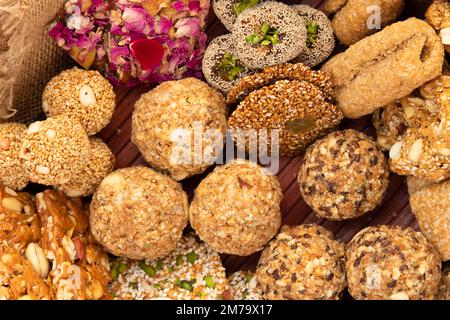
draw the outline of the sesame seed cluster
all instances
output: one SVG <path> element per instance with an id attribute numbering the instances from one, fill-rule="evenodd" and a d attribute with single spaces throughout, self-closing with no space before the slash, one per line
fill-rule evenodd
<path id="1" fill-rule="evenodd" d="M 217 168 L 204 179 L 196 189 L 194 198 L 190 206 L 189 213 L 191 225 L 201 239 L 218 252 L 243 256 L 249 255 L 261 250 L 266 243 L 277 233 L 281 223 L 280 203 L 282 198 L 282 190 L 276 177 L 271 175 L 258 165 L 250 162 L 238 160 Z"/>
<path id="2" fill-rule="evenodd" d="M 262 294 L 260 289 L 258 286 L 258 282 L 255 273 L 247 271 L 238 271 L 228 276 L 228 283 L 233 296 L 233 300 L 262 300 Z"/>
<path id="3" fill-rule="evenodd" d="M 321 217 L 333 220 L 344 220 L 358 217 L 376 208 L 382 200 L 389 184 L 389 169 L 385 156 L 378 148 L 375 142 L 363 133 L 353 130 L 336 131 L 313 144 L 306 152 L 298 177 L 298 182 L 302 196 L 306 203 Z"/>
<path id="4" fill-rule="evenodd" d="M 155 168 L 168 173 L 176 180 L 182 180 L 188 177 L 204 172 L 214 161 L 219 155 L 224 143 L 223 139 L 227 125 L 226 114 L 226 107 L 223 96 L 216 90 L 210 87 L 206 83 L 194 78 L 187 78 L 182 80 L 165 82 L 143 95 L 136 103 L 132 118 L 132 141 L 138 148 L 147 162 Z M 201 153 L 194 146 L 194 142 L 201 143 Z M 216 140 L 216 133 L 222 137 Z M 198 159 L 198 155 L 203 157 Z"/>
<path id="5" fill-rule="evenodd" d="M 27 129 L 25 125 L 18 123 L 10 122 L 12 123 L 0 123 L 0 183 L 14 190 L 18 190 L 19 191 L 25 188 L 29 181 L 29 180 L 22 162 L 20 158 L 20 151 Z"/>
<path id="6" fill-rule="evenodd" d="M 402 300 L 433 299 L 437 292 L 441 274 L 441 261 L 437 252 L 422 234 L 411 229 L 392 226 L 377 226 L 363 229 L 350 241 L 346 248 L 345 261 L 349 291 L 355 299 L 385 299 Z"/>
<path id="7" fill-rule="evenodd" d="M 346 285 L 344 267 L 342 259 L 344 252 L 344 244 L 334 240 L 330 232 L 320 226 L 314 225 L 302 225 L 300 226 L 283 226 L 280 233 L 270 243 L 263 252 L 257 267 L 256 275 L 263 294 L 263 298 L 277 300 L 281 299 L 320 300 L 334 300 L 339 299 Z"/>
<path id="8" fill-rule="evenodd" d="M 134 259 L 160 259 L 174 250 L 188 222 L 188 199 L 180 184 L 174 180 L 147 167 L 138 166 L 116 170 L 103 180 L 93 196 L 90 206 L 90 224 L 93 235 L 108 251 L 117 256 L 122 256 Z"/>
<path id="9" fill-rule="evenodd" d="M 226 276 L 219 255 L 206 244 L 198 240 L 193 234 L 181 238 L 177 245 L 176 249 L 162 259 L 141 261 L 132 261 L 120 259 L 112 263 L 114 280 L 111 286 L 111 291 L 115 299 L 132 299 L 136 300 L 149 299 L 192 300 L 204 300 L 227 299 L 231 298 Z"/>

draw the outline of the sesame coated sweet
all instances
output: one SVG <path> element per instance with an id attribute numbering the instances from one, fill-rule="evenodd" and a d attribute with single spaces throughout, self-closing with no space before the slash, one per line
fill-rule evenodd
<path id="1" fill-rule="evenodd" d="M 77 121 L 65 115 L 61 115 L 33 123 L 29 125 L 26 136 L 21 147 L 20 156 L 24 162 L 27 173 L 31 181 L 46 185 L 59 185 L 67 182 L 75 176 L 77 172 L 81 172 L 91 158 L 91 150 L 88 137 L 81 124 Z"/>
<path id="2" fill-rule="evenodd" d="M 150 260 L 163 257 L 175 249 L 177 244 L 188 221 L 188 199 L 180 184 L 170 178 L 147 167 L 138 166 L 116 170 L 107 176 L 100 184 L 93 197 L 90 207 L 90 221 L 92 233 L 99 243 L 103 245 L 112 254 L 133 259 L 146 259 Z"/>
<path id="3" fill-rule="evenodd" d="M 409 195 L 409 200 L 411 209 L 414 214 L 422 232 L 434 246 L 438 250 L 443 261 L 450 260 L 450 180 L 446 180 L 442 182 L 438 183 L 420 178 L 409 176 L 407 180 Z"/>
<path id="4" fill-rule="evenodd" d="M 206 83 L 194 78 L 187 78 L 182 80 L 164 82 L 149 92 L 143 95 L 136 103 L 132 118 L 132 140 L 141 152 L 148 163 L 153 167 L 168 173 L 176 180 L 182 180 L 188 177 L 204 172 L 214 161 L 219 155 L 223 147 L 225 130 L 227 125 L 226 114 L 226 108 L 223 96 L 216 90 L 210 87 Z"/>
<path id="5" fill-rule="evenodd" d="M 422 234 L 411 229 L 394 226 L 383 226 L 368 227 L 362 230 L 348 243 L 346 248 L 345 263 L 349 291 L 353 298 L 363 300 L 412 300 L 433 299 L 437 292 L 441 274 L 441 263 L 438 253 Z"/>
<path id="6" fill-rule="evenodd" d="M 115 157 L 112 152 L 104 142 L 100 138 L 92 137 L 90 139 L 91 153 L 91 158 L 81 172 L 76 173 L 75 177 L 70 180 L 69 182 L 56 186 L 56 189 L 64 192 L 68 197 L 75 197 L 88 196 L 93 194 L 100 183 L 107 175 L 113 171 L 115 164 Z"/>
<path id="7" fill-rule="evenodd" d="M 157 260 L 147 261 L 118 260 L 112 263 L 112 270 L 113 282 L 111 286 L 111 292 L 115 299 L 138 300 L 156 299 L 179 300 L 201 300 L 228 299 L 230 295 L 224 268 L 221 263 L 220 256 L 206 244 L 198 240 L 194 235 L 190 234 L 181 238 L 175 250 L 165 257 Z"/>
<path id="8" fill-rule="evenodd" d="M 321 217 L 333 220 L 344 220 L 358 217 L 374 209 L 381 202 L 389 184 L 389 169 L 384 155 L 378 148 L 375 142 L 363 133 L 353 130 L 332 132 L 324 138 L 318 141 L 307 150 L 298 177 L 298 182 L 303 198 L 308 205 L 313 208 L 314 212 Z"/>
<path id="9" fill-rule="evenodd" d="M 344 244 L 334 240 L 331 233 L 323 227 L 316 225 L 302 225 L 298 226 L 284 226 L 275 239 L 271 241 L 263 252 L 259 261 L 256 273 L 259 285 L 262 291 L 264 300 L 336 300 L 340 298 L 346 284 L 343 262 Z"/>
<path id="10" fill-rule="evenodd" d="M 232 31 L 233 26 L 239 14 L 246 10 L 259 4 L 264 2 L 266 0 L 213 0 L 212 5 L 214 12 L 219 20 L 220 20 L 227 30 Z"/>
<path id="11" fill-rule="evenodd" d="M 244 271 L 238 271 L 228 276 L 228 283 L 230 287 L 232 294 L 233 300 L 262 300 L 262 294 L 260 288 L 258 287 L 258 283 L 256 275 L 254 272 Z"/>
<path id="12" fill-rule="evenodd" d="M 20 151 L 27 129 L 25 125 L 18 123 L 0 123 L 0 184 L 1 184 L 15 190 L 19 191 L 25 188 L 29 181 L 26 171 L 20 159 Z"/>
<path id="13" fill-rule="evenodd" d="M 247 66 L 254 69 L 259 69 L 290 61 L 301 53 L 306 47 L 306 27 L 304 27 L 303 19 L 289 5 L 274 1 L 268 1 L 246 10 L 238 16 L 232 30 L 233 38 L 236 43 L 236 53 L 239 59 Z M 264 25 L 276 35 L 276 40 L 271 36 L 270 40 L 263 40 L 267 35 L 264 31 Z M 263 41 L 257 42 L 258 38 Z"/>
<path id="14" fill-rule="evenodd" d="M 67 115 L 80 121 L 89 136 L 97 133 L 109 123 L 114 112 L 116 104 L 115 99 L 116 97 L 111 84 L 97 71 L 85 70 L 76 67 L 64 71 L 50 80 L 45 89 L 43 95 L 43 109 L 47 116 L 51 117 L 59 115 Z"/>
<path id="15" fill-rule="evenodd" d="M 266 243 L 277 233 L 281 223 L 280 203 L 282 196 L 281 188 L 277 178 L 261 167 L 252 162 L 237 160 L 217 168 L 204 179 L 196 189 L 194 199 L 191 204 L 189 213 L 191 225 L 201 239 L 218 252 L 242 256 L 246 256 L 261 250 Z"/>

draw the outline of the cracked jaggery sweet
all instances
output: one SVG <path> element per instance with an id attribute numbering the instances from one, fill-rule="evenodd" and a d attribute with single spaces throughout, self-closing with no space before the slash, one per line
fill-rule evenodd
<path id="1" fill-rule="evenodd" d="M 450 180 L 448 180 L 438 183 L 420 178 L 409 176 L 407 180 L 409 195 L 409 203 L 419 225 L 421 230 L 427 238 L 435 247 L 438 250 L 443 261 L 450 260 Z"/>
<path id="2" fill-rule="evenodd" d="M 188 222 L 188 199 L 180 184 L 169 177 L 144 166 L 138 166 L 116 170 L 108 175 L 101 183 L 94 194 L 90 207 L 90 224 L 92 233 L 99 243 L 103 245 L 108 251 L 115 255 L 132 259 L 146 259 L 151 260 L 163 257 L 174 250 Z"/>
<path id="3" fill-rule="evenodd" d="M 306 203 L 321 217 L 333 220 L 344 220 L 358 217 L 376 208 L 382 200 L 389 184 L 389 171 L 386 159 L 373 140 L 364 134 L 354 130 L 332 132 L 324 138 L 318 141 L 307 150 L 298 177 L 298 182 L 302 196 Z"/>
<path id="4" fill-rule="evenodd" d="M 280 203 L 282 198 L 282 193 L 280 185 L 276 177 L 272 175 L 257 164 L 246 161 L 236 160 L 225 165 L 218 167 L 201 182 L 195 191 L 195 195 L 189 211 L 191 225 L 201 239 L 218 252 L 243 256 L 250 255 L 262 249 L 265 244 L 277 233 L 281 223 Z"/>
<path id="5" fill-rule="evenodd" d="M 335 300 L 340 299 L 346 284 L 343 262 L 344 244 L 333 239 L 332 234 L 323 227 L 316 225 L 301 225 L 299 226 L 284 226 L 276 238 L 272 240 L 263 252 L 259 261 L 256 273 L 258 280 L 258 285 L 262 291 L 263 298 L 269 300 Z"/>
<path id="6" fill-rule="evenodd" d="M 238 143 L 238 147 L 252 152 L 253 137 L 248 130 L 255 130 L 260 146 L 266 144 L 265 148 L 271 155 L 273 147 L 279 150 L 279 155 L 297 155 L 318 138 L 335 129 L 343 118 L 342 112 L 330 102 L 331 98 L 327 89 L 331 87 L 326 75 L 322 73 L 313 71 L 301 64 L 287 64 L 265 69 L 261 73 L 243 78 L 228 95 L 229 102 L 243 99 L 229 118 L 232 138 Z M 273 140 L 274 132 L 277 139 Z"/>
<path id="7" fill-rule="evenodd" d="M 412 300 L 433 299 L 437 292 L 441 274 L 441 261 L 438 253 L 422 234 L 411 229 L 394 226 L 382 226 L 368 227 L 360 231 L 346 246 L 345 263 L 349 291 L 353 298 L 363 300 Z"/>
<path id="8" fill-rule="evenodd" d="M 374 112 L 375 110 L 407 95 L 417 88 L 441 74 L 444 60 L 444 48 L 434 29 L 425 22 L 415 18 L 410 19 L 392 24 L 381 31 L 358 42 L 351 46 L 344 52 L 333 57 L 325 63 L 321 70 L 326 72 L 330 75 L 338 107 L 341 108 L 347 118 L 355 119 Z"/>
<path id="9" fill-rule="evenodd" d="M 27 129 L 25 125 L 18 123 L 10 122 L 12 123 L 0 123 L 0 184 L 1 184 L 17 191 L 20 191 L 26 187 L 29 181 L 26 171 L 20 157 L 20 151 Z"/>

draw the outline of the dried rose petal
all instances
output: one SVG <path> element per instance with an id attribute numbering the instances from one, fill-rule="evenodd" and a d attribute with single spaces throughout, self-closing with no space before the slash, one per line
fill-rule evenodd
<path id="1" fill-rule="evenodd" d="M 153 39 L 139 39 L 130 44 L 130 50 L 132 55 L 140 64 L 142 70 L 153 70 L 160 66 L 164 53 L 164 49 L 161 44 L 157 41 Z"/>

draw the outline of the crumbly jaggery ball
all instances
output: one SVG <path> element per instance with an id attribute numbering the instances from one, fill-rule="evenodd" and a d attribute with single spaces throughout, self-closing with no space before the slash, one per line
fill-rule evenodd
<path id="1" fill-rule="evenodd" d="M 30 124 L 28 128 L 27 133 L 22 145 L 20 155 L 24 163 L 29 179 L 34 182 L 46 185 L 59 185 L 67 182 L 75 176 L 77 172 L 81 172 L 91 159 L 91 150 L 88 137 L 83 127 L 76 119 L 71 119 L 67 114 L 50 118 Z"/>
<path id="2" fill-rule="evenodd" d="M 345 262 L 349 292 L 355 299 L 382 300 L 410 300 L 433 299 L 437 292 L 441 274 L 441 262 L 437 252 L 421 233 L 416 232 L 409 228 L 402 228 L 395 226 L 383 226 L 368 227 L 359 232 L 348 244 L 346 248 Z"/>
<path id="3" fill-rule="evenodd" d="M 389 172 L 387 160 L 374 141 L 363 133 L 353 130 L 332 132 L 324 138 L 318 141 L 307 150 L 298 177 L 298 181 L 301 193 L 306 203 L 313 208 L 314 212 L 321 217 L 333 220 L 344 220 L 358 217 L 376 208 L 382 200 L 389 184 Z"/>
<path id="4" fill-rule="evenodd" d="M 315 225 L 301 225 L 299 226 L 284 226 L 275 239 L 271 241 L 262 254 L 257 269 L 258 284 L 262 292 L 264 299 L 275 300 L 293 299 L 298 300 L 332 300 L 339 299 L 346 284 L 343 262 L 344 244 L 334 240 L 330 232 L 321 226 Z"/>
<path id="5" fill-rule="evenodd" d="M 20 158 L 20 151 L 27 129 L 25 125 L 18 123 L 2 123 L 0 126 L 0 183 L 5 186 L 15 190 L 19 191 L 25 188 L 29 181 L 26 171 Z"/>
<path id="6" fill-rule="evenodd" d="M 226 107 L 223 96 L 217 91 L 198 79 L 192 78 L 188 78 L 181 80 L 164 82 L 149 92 L 145 94 L 136 102 L 132 120 L 132 141 L 138 148 L 148 163 L 153 167 L 169 173 L 176 180 L 182 180 L 188 177 L 204 172 L 214 161 L 219 155 L 223 147 L 225 130 L 227 126 L 226 113 Z"/>
<path id="7" fill-rule="evenodd" d="M 281 223 L 280 203 L 282 196 L 281 188 L 277 178 L 253 162 L 234 161 L 223 166 L 217 168 L 202 181 L 196 190 L 194 199 L 190 207 L 190 221 L 191 225 L 198 235 L 217 252 L 245 256 L 252 254 L 258 251 L 277 233 Z"/>
<path id="8" fill-rule="evenodd" d="M 116 104 L 115 99 L 116 97 L 111 84 L 97 71 L 84 70 L 76 67 L 64 71 L 57 75 L 47 84 L 43 94 L 43 109 L 47 116 L 51 117 L 59 115 L 67 115 L 75 119 L 79 120 L 89 135 L 93 135 L 97 133 L 109 123 L 114 112 Z"/>
<path id="9" fill-rule="evenodd" d="M 188 220 L 188 201 L 187 196 L 180 185 L 169 177 L 156 172 L 149 168 L 139 166 L 116 170 L 107 176 L 101 183 L 94 195 L 90 207 L 90 221 L 92 233 L 99 243 L 114 255 L 136 259 L 144 259 L 151 260 L 164 257 L 172 251 L 181 237 Z"/>

